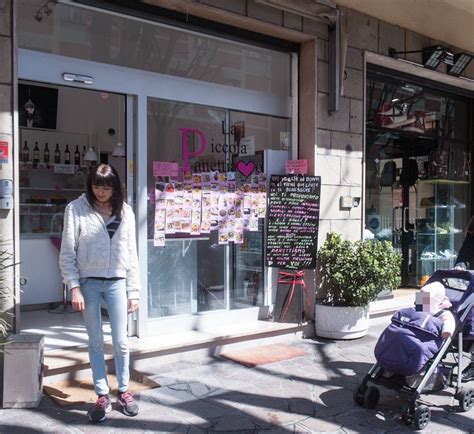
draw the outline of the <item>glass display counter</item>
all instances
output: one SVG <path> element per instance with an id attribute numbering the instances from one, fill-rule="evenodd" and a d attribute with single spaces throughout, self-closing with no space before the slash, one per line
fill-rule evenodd
<path id="1" fill-rule="evenodd" d="M 467 221 L 469 185 L 469 181 L 460 181 L 437 179 L 418 180 L 417 188 L 416 248 L 417 268 L 417 278 L 428 275 L 432 275 L 436 270 L 453 268 L 465 234 L 465 225 Z"/>
<path id="2" fill-rule="evenodd" d="M 67 204 L 78 197 L 85 191 L 86 173 L 86 168 L 74 165 L 50 164 L 52 165 L 27 163 L 20 166 L 20 233 L 22 238 L 42 238 L 60 234 L 62 231 L 64 210 Z"/>

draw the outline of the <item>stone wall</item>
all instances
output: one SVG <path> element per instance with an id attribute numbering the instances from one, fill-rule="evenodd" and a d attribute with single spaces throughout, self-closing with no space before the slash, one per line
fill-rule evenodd
<path id="1" fill-rule="evenodd" d="M 342 19 L 349 34 L 346 67 L 347 78 L 344 82 L 344 95 L 341 99 L 341 110 L 333 115 L 328 115 L 328 56 L 328 35 L 323 33 L 323 29 L 319 26 L 320 30 L 317 34 L 318 40 L 318 132 L 316 166 L 316 174 L 321 175 L 323 184 L 322 199 L 325 205 L 321 213 L 321 234 L 319 244 L 324 240 L 324 232 L 329 231 L 341 232 L 346 239 L 361 239 L 362 207 L 341 211 L 337 200 L 341 195 L 362 196 L 363 124 L 364 120 L 363 107 L 363 52 L 366 50 L 388 56 L 388 49 L 392 47 L 399 51 L 415 51 L 438 42 L 413 32 L 350 10 L 342 10 Z M 422 63 L 421 52 L 399 56 L 417 63 Z M 474 61 L 463 75 L 469 78 L 474 78 Z M 446 64 L 440 64 L 438 71 L 446 73 Z M 334 197 L 334 203 L 324 202 L 324 198 Z M 454 47 L 450 47 L 454 52 L 459 51 Z"/>
<path id="2" fill-rule="evenodd" d="M 8 143 L 9 159 L 9 163 L 0 163 L 0 179 L 13 179 L 14 131 L 14 102 L 16 95 L 14 91 L 14 82 L 15 78 L 14 69 L 14 42 L 12 5 L 13 0 L 0 0 L 0 141 Z M 0 210 L 0 250 L 12 253 L 15 251 L 14 246 L 14 229 L 13 210 Z M 14 298 L 13 289 L 15 286 L 13 269 L 9 269 L 7 274 L 2 277 L 2 286 L 0 290 L 3 294 L 0 298 L 0 311 L 2 312 L 14 310 Z"/>

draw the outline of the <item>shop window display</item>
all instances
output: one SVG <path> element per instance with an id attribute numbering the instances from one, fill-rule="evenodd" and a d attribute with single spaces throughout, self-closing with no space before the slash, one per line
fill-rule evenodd
<path id="1" fill-rule="evenodd" d="M 19 175 L 19 224 L 21 257 L 20 272 L 24 280 L 21 298 L 21 305 L 39 306 L 60 301 L 64 296 L 58 262 L 58 257 L 63 227 L 64 212 L 67 204 L 85 192 L 85 185 L 89 166 L 99 161 L 86 161 L 87 150 L 92 147 L 97 157 L 111 161 L 125 180 L 125 159 L 112 159 L 112 151 L 118 137 L 124 137 L 124 121 L 119 119 L 120 107 L 124 106 L 124 95 L 78 89 L 36 82 L 24 82 L 19 85 L 21 95 L 19 111 L 24 117 L 24 123 L 20 124 Z M 115 131 L 112 136 L 108 129 Z M 39 251 L 42 260 L 38 261 Z"/>
<path id="2" fill-rule="evenodd" d="M 263 305 L 265 301 L 265 278 L 263 258 L 263 232 L 266 207 L 266 186 L 265 159 L 269 152 L 274 152 L 286 161 L 288 157 L 288 140 L 280 141 L 281 133 L 289 132 L 289 119 L 230 111 L 197 105 L 148 99 L 149 122 L 148 175 L 148 283 L 149 317 L 160 317 L 224 309 L 236 309 Z M 168 162 L 178 165 L 179 176 L 163 176 L 153 171 L 151 162 Z"/>
<path id="3" fill-rule="evenodd" d="M 445 92 L 418 82 L 391 77 L 389 72 L 370 68 L 367 77 L 366 152 L 366 233 L 375 238 L 389 240 L 403 256 L 402 285 L 417 286 L 423 277 L 431 274 L 438 269 L 452 268 L 463 239 L 463 231 L 468 221 L 470 190 L 469 102 L 466 98 Z"/>

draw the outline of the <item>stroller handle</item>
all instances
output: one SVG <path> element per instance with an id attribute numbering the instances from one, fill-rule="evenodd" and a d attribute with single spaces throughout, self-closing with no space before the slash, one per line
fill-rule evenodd
<path id="1" fill-rule="evenodd" d="M 470 283 L 474 280 L 473 275 L 470 271 L 466 270 L 438 270 L 429 278 L 426 284 L 440 281 L 447 278 L 451 278 L 465 280 Z"/>

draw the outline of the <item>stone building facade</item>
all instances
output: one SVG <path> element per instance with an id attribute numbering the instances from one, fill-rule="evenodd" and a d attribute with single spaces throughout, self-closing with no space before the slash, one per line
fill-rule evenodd
<path id="1" fill-rule="evenodd" d="M 295 88 L 298 93 L 298 105 L 294 106 L 298 128 L 298 148 L 296 158 L 308 159 L 309 174 L 320 175 L 322 180 L 319 244 L 323 242 L 328 231 L 335 231 L 352 240 L 361 239 L 363 230 L 364 210 L 362 205 L 349 209 L 341 208 L 339 198 L 343 196 L 364 197 L 364 139 L 365 53 L 369 52 L 387 56 L 389 47 L 401 51 L 415 51 L 438 42 L 418 33 L 345 8 L 341 8 L 341 20 L 348 34 L 348 43 L 345 69 L 346 77 L 343 83 L 343 94 L 340 101 L 340 111 L 328 113 L 329 95 L 329 39 L 328 24 L 323 13 L 319 19 L 309 19 L 303 7 L 300 14 L 291 13 L 254 0 L 148 0 L 143 3 L 191 16 L 196 16 L 225 25 L 300 44 L 299 71 L 294 71 L 299 78 Z M 18 122 L 15 108 L 17 96 L 16 62 L 18 50 L 15 26 L 16 16 L 23 12 L 15 8 L 16 0 L 0 0 L 0 125 L 0 140 L 8 141 L 10 149 L 10 164 L 2 164 L 0 168 L 2 177 L 14 179 L 13 160 L 19 156 Z M 14 211 L 0 211 L 0 232 L 19 261 L 20 255 L 15 242 L 18 238 L 18 217 Z M 421 65 L 421 52 L 400 56 Z M 469 79 L 474 80 L 474 61 L 463 75 Z M 14 305 L 12 296 L 3 308 L 10 309 Z M 440 65 L 439 72 L 446 73 L 446 65 Z M 455 52 L 460 50 L 456 47 L 450 47 Z"/>

